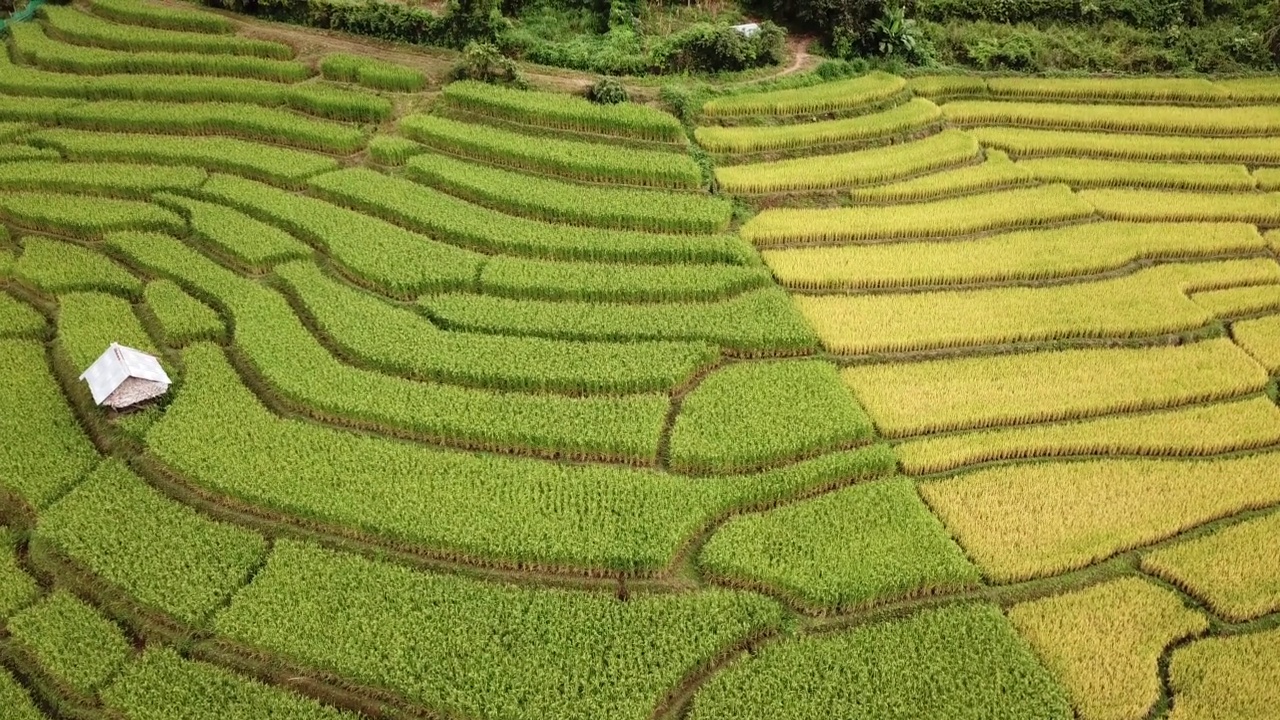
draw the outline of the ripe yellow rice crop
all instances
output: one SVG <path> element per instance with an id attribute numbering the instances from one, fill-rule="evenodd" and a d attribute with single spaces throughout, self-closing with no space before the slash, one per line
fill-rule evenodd
<path id="1" fill-rule="evenodd" d="M 1081 455 L 1148 455 L 1199 456 L 1280 444 L 1280 408 L 1264 396 L 1218 404 L 1200 405 L 1130 415 L 927 437 L 901 443 L 894 448 L 904 471 L 911 474 L 944 472 L 970 465 L 991 461 Z"/>
<path id="2" fill-rule="evenodd" d="M 1280 643 L 1280 627 L 1243 635 L 1207 638 L 1175 650 L 1170 665 L 1170 683 L 1174 696 L 1174 707 L 1167 720 L 1275 719 L 1280 702 L 1280 654 L 1274 651 Z"/>
<path id="3" fill-rule="evenodd" d="M 1280 193 L 1222 194 L 1218 193 L 1166 192 L 1151 190 L 1107 189 L 1080 191 L 1080 197 L 1092 204 L 1100 215 L 1107 219 L 1145 221 L 1181 221 L 1244 222 L 1268 225 L 1280 225 Z"/>
<path id="4" fill-rule="evenodd" d="M 1017 287 L 896 294 L 796 296 L 796 304 L 830 351 L 845 354 L 867 354 L 1079 338 L 1111 338 L 1138 337 L 1189 330 L 1210 324 L 1216 315 L 1191 301 L 1184 293 L 1203 288 L 1214 288 L 1249 283 L 1280 282 L 1280 266 L 1268 258 L 1199 263 L 1160 265 L 1117 278 L 1048 287 Z"/>
<path id="5" fill-rule="evenodd" d="M 1228 339 L 1222 338 L 1182 345 L 1138 348 L 1079 349 L 857 366 L 844 369 L 841 376 L 871 415 L 882 435 L 900 437 L 950 430 L 986 428 L 1092 417 L 1112 413 L 1166 408 L 1194 402 L 1236 397 L 1263 390 L 1269 379 L 1267 372 Z"/>
<path id="6" fill-rule="evenodd" d="M 1048 100 L 1055 99 L 1074 101 L 1091 100 L 1120 100 L 1129 101 L 1219 103 L 1228 98 L 1228 91 L 1206 80 L 1191 78 L 1056 78 L 1008 77 L 1004 78 L 989 78 L 986 83 L 991 95 L 998 97 Z"/>
<path id="7" fill-rule="evenodd" d="M 799 88 L 727 96 L 713 99 L 704 104 L 703 113 L 710 117 L 733 117 L 753 115 L 792 115 L 806 113 L 827 113 L 853 110 L 890 99 L 902 92 L 906 86 L 906 80 L 877 70 L 860 77 Z"/>
<path id="8" fill-rule="evenodd" d="M 1196 293 L 1192 297 L 1193 301 L 1205 308 L 1221 319 L 1265 311 L 1280 310 L 1280 284 L 1264 284 Z"/>
<path id="9" fill-rule="evenodd" d="M 1191 107 L 1143 105 L 1064 104 L 1040 102 L 959 101 L 946 104 L 942 111 L 949 121 L 962 126 L 998 125 L 1066 130 L 1088 130 L 1212 136 L 1250 136 L 1280 132 L 1280 106 L 1208 107 Z"/>
<path id="10" fill-rule="evenodd" d="M 1236 343 L 1272 374 L 1280 374 L 1280 316 L 1270 316 L 1262 318 L 1232 323 L 1232 335 Z"/>
<path id="11" fill-rule="evenodd" d="M 1153 543 L 1212 520 L 1280 502 L 1280 474 L 1275 471 L 1280 452 L 1222 459 L 1112 459 L 1081 461 L 1036 462 L 981 470 L 921 486 L 922 495 L 991 580 L 1003 583 L 1053 575 L 1088 566 L 1123 551 Z"/>
<path id="12" fill-rule="evenodd" d="M 770 126 L 704 126 L 696 129 L 695 138 L 707 151 L 715 153 L 748 153 L 869 140 L 917 130 L 942 120 L 941 110 L 932 102 L 918 98 L 882 112 L 848 118 L 810 123 Z"/>
<path id="13" fill-rule="evenodd" d="M 967 130 L 984 145 L 1004 150 L 1017 157 L 1074 156 L 1132 160 L 1264 163 L 1280 163 L 1280 143 L 1274 138 L 1212 138 L 1045 130 L 997 127 L 980 127 Z"/>
<path id="14" fill-rule="evenodd" d="M 1157 662 L 1165 647 L 1176 640 L 1207 631 L 1209 622 L 1202 613 L 1186 608 L 1175 593 L 1149 581 L 1135 577 L 1125 577 L 1081 590 L 1014 605 L 1007 613 L 1011 621 L 1056 678 L 1064 684 L 1080 720 L 1142 720 L 1161 696 Z"/>
<path id="15" fill-rule="evenodd" d="M 913 77 L 908 80 L 907 86 L 915 95 L 934 99 L 939 98 L 979 96 L 987 95 L 987 86 L 984 78 L 967 75 L 934 75 Z"/>
<path id="16" fill-rule="evenodd" d="M 1206 190 L 1252 192 L 1257 185 L 1257 181 L 1243 164 L 1226 164 L 1159 163 L 1081 158 L 1054 157 L 1019 161 L 1015 166 L 1042 182 L 1064 183 L 1076 188 L 1134 187 L 1191 190 Z"/>
<path id="17" fill-rule="evenodd" d="M 1207 602 L 1214 612 L 1233 622 L 1241 622 L 1280 610 L 1280 564 L 1275 561 L 1280 555 L 1280 512 L 1273 513 L 1216 531 L 1212 534 L 1157 550 L 1142 557 L 1142 568 L 1179 586 Z"/>
<path id="18" fill-rule="evenodd" d="M 1259 168 L 1254 171 L 1254 176 L 1257 181 L 1258 187 L 1263 190 L 1280 190 L 1280 168 Z"/>
<path id="19" fill-rule="evenodd" d="M 822 190 L 895 180 L 942 168 L 963 164 L 978 158 L 979 146 L 976 140 L 959 131 L 949 130 L 917 141 L 840 154 L 722 167 L 715 169 L 716 180 L 724 191 L 740 194 L 754 194 Z"/>
<path id="20" fill-rule="evenodd" d="M 741 237 L 759 246 L 794 243 L 854 242 L 881 239 L 941 238 L 1086 219 L 1093 214 L 1093 207 L 1075 194 L 1065 185 L 1051 185 L 890 207 L 857 207 L 833 209 L 768 209 L 753 218 L 741 228 Z"/>
<path id="21" fill-rule="evenodd" d="M 987 151 L 984 163 L 935 173 L 888 184 L 852 188 L 850 192 L 851 199 L 856 203 L 889 203 L 918 202 L 984 191 L 989 191 L 1034 184 L 1036 179 L 1021 167 L 1013 163 L 1004 152 L 996 150 Z"/>
<path id="22" fill-rule="evenodd" d="M 1129 223 L 1104 221 L 1057 228 L 1015 231 L 961 242 L 931 241 L 767 249 L 761 253 L 777 279 L 787 287 L 809 289 L 848 289 L 885 288 L 1058 278 L 1102 272 L 1144 259 L 1187 258 L 1266 250 L 1268 244 L 1252 225 L 1241 223 Z"/>
<path id="23" fill-rule="evenodd" d="M 1226 91 L 1232 101 L 1243 102 L 1280 102 L 1280 84 L 1275 76 L 1266 76 L 1262 77 L 1239 78 L 1220 80 L 1214 84 Z"/>

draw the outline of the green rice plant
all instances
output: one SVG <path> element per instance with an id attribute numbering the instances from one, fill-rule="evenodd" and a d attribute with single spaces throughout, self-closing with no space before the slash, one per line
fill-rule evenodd
<path id="1" fill-rule="evenodd" d="M 717 360 L 716 348 L 700 343 L 583 343 L 441 331 L 418 313 L 388 303 L 331 279 L 312 262 L 293 262 L 275 269 L 279 278 L 331 344 L 366 365 L 391 373 L 421 379 L 518 391 L 599 392 L 627 393 L 669 390 L 687 381 L 693 374 Z"/>
<path id="2" fill-rule="evenodd" d="M 303 151 L 220 137 L 192 137 L 105 133 L 59 129 L 35 132 L 26 139 L 33 144 L 56 149 L 71 159 L 90 162 L 119 161 L 200 166 L 211 170 L 233 173 L 287 186 L 298 186 L 306 177 L 336 169 L 339 162 L 334 158 Z"/>
<path id="3" fill-rule="evenodd" d="M 56 98 L 24 98 L 0 97 L 0 120 L 54 123 L 67 110 L 82 103 L 75 100 Z M 21 134 L 30 125 L 20 122 L 13 122 L 8 124 L 7 134 L 14 136 Z"/>
<path id="4" fill-rule="evenodd" d="M 1006 460 L 1094 455 L 1203 456 L 1264 447 L 1280 444 L 1280 408 L 1264 396 L 1216 404 L 1196 405 L 1111 417 L 950 434 L 909 440 L 894 447 L 904 472 L 918 474 L 946 472 L 971 465 Z"/>
<path id="5" fill-rule="evenodd" d="M 1271 628 L 1240 635 L 1206 638 L 1174 650 L 1169 667 L 1169 676 L 1174 706 L 1168 717 L 1172 720 L 1215 720 L 1219 718 L 1271 718 L 1280 700 L 1280 657 L 1273 651 L 1280 640 L 1280 629 Z"/>
<path id="6" fill-rule="evenodd" d="M 985 82 L 992 96 L 1005 99 L 1084 101 L 1116 101 L 1217 104 L 1230 98 L 1226 90 L 1212 82 L 1199 78 L 1093 78 L 991 77 Z"/>
<path id="7" fill-rule="evenodd" d="M 1231 324 L 1232 336 L 1236 343 L 1271 373 L 1280 375 L 1280 316 L 1270 316 L 1261 318 L 1236 322 Z"/>
<path id="8" fill-rule="evenodd" d="M 76 194 L 99 194 L 118 197 L 146 199 L 152 194 L 163 190 L 193 190 L 205 181 L 207 173 L 200 168 L 112 163 L 63 163 L 40 161 L 12 162 L 0 166 L 0 188 L 7 190 L 40 190 Z"/>
<path id="9" fill-rule="evenodd" d="M 392 177 L 363 168 L 351 168 L 316 177 L 308 185 L 324 197 L 440 239 L 488 253 L 533 256 L 544 259 L 653 264 L 684 263 L 713 263 L 754 264 L 754 251 L 733 235 L 659 235 L 643 232 L 556 225 L 503 214 L 401 178 Z"/>
<path id="10" fill-rule="evenodd" d="M 1215 459 L 1107 459 L 1026 463 L 979 470 L 922 486 L 924 499 L 990 579 L 1003 583 L 1055 575 L 1088 566 L 1135 547 L 1151 544 L 1215 519 L 1280 502 L 1280 477 L 1274 471 L 1277 454 L 1273 453 Z"/>
<path id="11" fill-rule="evenodd" d="M 869 418 L 849 394 L 833 364 L 816 360 L 735 363 L 712 373 L 683 398 L 670 437 L 670 465 L 675 471 L 690 473 L 733 473 L 870 440 L 875 433 Z"/>
<path id="12" fill-rule="evenodd" d="M 32 123 L 20 122 L 0 122 L 0 142 L 8 142 L 25 133 L 33 127 Z M 6 104 L 6 111 L 10 111 L 11 106 Z"/>
<path id="13" fill-rule="evenodd" d="M 856 111 L 888 101 L 900 95 L 906 87 L 906 80 L 880 71 L 874 71 L 859 77 L 798 88 L 760 92 L 748 92 L 714 98 L 706 102 L 702 108 L 704 115 L 714 118 L 727 118 L 754 115 L 773 115 L 778 116 Z"/>
<path id="14" fill-rule="evenodd" d="M 1192 295 L 1192 300 L 1219 318 L 1227 318 L 1267 311 L 1280 310 L 1280 284 L 1263 284 L 1197 293 Z"/>
<path id="15" fill-rule="evenodd" d="M 0 163 L 20 161 L 37 160 L 54 161 L 62 158 L 56 150 L 39 148 L 23 145 L 0 145 Z"/>
<path id="16" fill-rule="evenodd" d="M 1201 612 L 1185 607 L 1176 594 L 1153 583 L 1136 577 L 1126 577 L 1074 591 L 1014 605 L 1008 612 L 1009 619 L 1055 677 L 1063 683 L 1080 720 L 1135 720 L 1147 717 L 1161 695 L 1158 661 L 1165 648 L 1179 640 L 1205 632 L 1210 624 Z"/>
<path id="17" fill-rule="evenodd" d="M 981 576 L 939 522 L 922 503 L 912 482 L 899 478 L 851 486 L 825 495 L 763 513 L 737 516 L 719 528 L 704 547 L 698 561 L 701 569 L 725 582 L 763 588 L 782 594 L 810 609 L 843 610 L 906 597 L 961 590 L 978 585 Z"/>
<path id="18" fill-rule="evenodd" d="M 826 190 L 898 180 L 931 171 L 961 165 L 977 159 L 980 148 L 975 139 L 959 131 L 949 130 L 920 140 L 847 153 L 720 167 L 715 170 L 716 181 L 722 191 L 738 194 L 758 194 Z"/>
<path id="19" fill-rule="evenodd" d="M 846 630 L 798 635 L 753 650 L 710 677 L 693 696 L 689 720 L 761 720 L 779 718 L 794 720 L 845 720 L 913 717 L 1003 720 L 1025 719 L 1066 720 L 1073 714 L 1065 694 L 1022 641 L 996 606 L 985 603 L 964 603 L 923 610 L 905 617 L 856 624 Z"/>
<path id="20" fill-rule="evenodd" d="M 76 291 L 99 291 L 129 297 L 138 297 L 143 285 L 137 278 L 114 262 L 94 250 L 70 243 L 39 237 L 28 237 L 23 240 L 24 250 L 15 267 L 15 276 L 49 294 L 57 294 Z"/>
<path id="21" fill-rule="evenodd" d="M 907 87 L 915 95 L 932 99 L 943 99 L 967 97 L 979 97 L 986 96 L 988 92 L 985 79 L 981 77 L 968 75 L 927 75 L 908 78 Z"/>
<path id="22" fill-rule="evenodd" d="M 58 346 L 66 353 L 75 369 L 87 369 L 114 342 L 154 354 L 158 352 L 127 300 L 100 293 L 83 292 L 59 295 L 58 330 Z"/>
<path id="23" fill-rule="evenodd" d="M 1095 207 L 1064 185 L 1050 185 L 889 207 L 865 206 L 831 209 L 768 209 L 755 216 L 742 227 L 740 233 L 743 238 L 761 247 L 789 243 L 831 243 L 891 239 L 944 238 L 1083 220 L 1093 215 Z"/>
<path id="24" fill-rule="evenodd" d="M 475 717 L 556 717 L 568 720 L 607 717 L 629 720 L 647 719 L 672 686 L 735 644 L 779 627 L 783 610 L 774 602 L 756 595 L 721 589 L 636 596 L 626 603 L 606 593 L 531 589 L 487 583 L 458 576 L 436 575 L 290 541 L 280 541 L 265 568 L 218 619 L 217 630 L 235 639 L 371 685 L 389 688 L 436 711 Z"/>
<path id="25" fill-rule="evenodd" d="M 45 320 L 41 315 L 29 306 L 0 291 L 0 338 L 32 338 L 39 337 L 45 329 Z"/>
<path id="26" fill-rule="evenodd" d="M 1142 559 L 1142 569 L 1179 586 L 1207 603 L 1214 612 L 1232 622 L 1243 622 L 1280 610 L 1280 574 L 1273 560 L 1280 552 L 1280 513 L 1272 513 L 1221 529 L 1213 533 L 1182 542 L 1145 554 Z"/>
<path id="27" fill-rule="evenodd" d="M 669 143 L 683 144 L 687 141 L 684 128 L 676 117 L 663 111 L 633 103 L 621 103 L 613 105 L 599 105 L 580 97 L 563 94 L 522 90 L 472 81 L 461 81 L 448 84 L 440 95 L 443 102 L 471 113 L 503 121 L 543 128 Z"/>
<path id="28" fill-rule="evenodd" d="M 699 194 L 666 192 L 625 188 L 587 186 L 527 175 L 460 160 L 450 156 L 428 153 L 407 159 L 407 175 L 413 179 L 469 201 L 501 211 L 554 223 L 667 233 L 718 233 L 728 229 L 733 205 L 728 199 L 714 198 Z"/>
<path id="29" fill-rule="evenodd" d="M 950 122 L 962 126 L 1004 126 L 1069 130 L 1104 131 L 1220 137 L 1267 135 L 1280 131 L 1280 107 L 1268 106 L 1224 107 L 1191 107 L 1168 105 L 1144 105 L 1064 104 L 1036 102 L 960 101 L 948 103 L 942 108 L 942 113 Z"/>
<path id="30" fill-rule="evenodd" d="M 0 437 L 7 439 L 0 447 L 0 484 L 36 508 L 43 507 L 75 484 L 97 461 L 96 451 L 80 427 L 48 367 L 43 346 L 39 342 L 0 340 L 0 418 Z"/>
<path id="31" fill-rule="evenodd" d="M 1273 138 L 1209 138 L 1185 136 L 1161 136 L 1100 132 L 1096 133 L 997 127 L 974 127 L 966 131 L 985 146 L 1006 151 L 1017 159 L 1056 156 L 1073 156 L 1122 160 L 1262 164 L 1280 163 L 1280 149 Z"/>
<path id="32" fill-rule="evenodd" d="M 139 27 L 114 23 L 74 8 L 50 5 L 42 8 L 41 12 L 53 35 L 61 40 L 78 45 L 133 52 L 159 51 L 163 52 L 238 55 L 287 60 L 293 57 L 293 49 L 285 44 L 225 34 L 195 33 L 151 27 Z"/>
<path id="33" fill-rule="evenodd" d="M 376 135 L 368 142 L 367 149 L 371 157 L 375 162 L 385 165 L 397 166 L 404 165 L 408 159 L 426 151 L 425 146 L 402 137 L 387 135 Z"/>
<path id="34" fill-rule="evenodd" d="M 407 137 L 444 152 L 527 171 L 560 176 L 582 181 L 677 189 L 696 189 L 703 185 L 701 168 L 689 155 L 554 138 L 536 138 L 497 128 L 466 123 L 436 116 L 416 114 L 403 117 L 398 128 Z"/>
<path id="35" fill-rule="evenodd" d="M 156 280 L 147 284 L 144 290 L 144 298 L 147 306 L 157 320 L 162 342 L 169 347 L 179 347 L 200 340 L 223 340 L 227 334 L 226 328 L 218 314 L 198 300 L 185 293 L 177 284 L 167 280 Z"/>
<path id="36" fill-rule="evenodd" d="M 917 98 L 882 112 L 848 118 L 792 125 L 722 127 L 724 126 L 705 126 L 695 129 L 695 139 L 707 151 L 720 154 L 754 153 L 804 148 L 841 143 L 870 141 L 918 131 L 941 122 L 943 115 L 938 106 L 927 100 Z"/>
<path id="37" fill-rule="evenodd" d="M 425 87 L 427 78 L 423 73 L 417 70 L 370 57 L 346 54 L 334 54 L 324 57 L 319 66 L 325 78 L 332 80 L 357 83 L 374 89 L 404 92 L 418 92 Z"/>
<path id="38" fill-rule="evenodd" d="M 479 280 L 479 290 L 485 294 L 525 299 L 632 302 L 711 301 L 727 299 L 735 295 L 771 284 L 772 278 L 767 268 L 719 264 L 696 265 L 692 264 L 644 265 L 551 261 L 495 256 L 483 265 Z"/>
<path id="39" fill-rule="evenodd" d="M 89 6 L 94 13 L 105 18 L 122 23 L 172 30 L 209 33 L 231 33 L 235 29 L 233 23 L 227 19 L 212 13 L 173 7 L 134 2 L 130 0 L 92 0 Z"/>
<path id="40" fill-rule="evenodd" d="M 0 216 L 22 227 L 49 233 L 94 237 L 117 230 L 151 230 L 181 233 L 185 231 L 185 222 L 177 215 L 156 205 L 130 200 L 41 192 L 10 192 L 0 194 Z"/>
<path id="41" fill-rule="evenodd" d="M 48 545 L 143 604 L 153 607 L 186 623 L 199 625 L 245 583 L 266 555 L 267 547 L 264 538 L 238 527 L 213 521 L 155 491 L 118 460 L 105 461 L 83 482 L 42 514 L 32 540 L 39 546 Z"/>
<path id="42" fill-rule="evenodd" d="M 179 717 L 189 720 L 221 720 L 228 717 L 261 718 L 269 717 L 279 720 L 356 720 L 362 716 L 330 708 L 311 698 L 290 692 L 284 687 L 266 684 L 233 673 L 216 665 L 185 659 L 169 648 L 148 648 L 138 660 L 126 666 L 119 675 L 100 695 L 106 705 L 133 720 L 166 720 Z"/>
<path id="43" fill-rule="evenodd" d="M 37 708 L 26 688 L 6 669 L 0 667 L 0 706 L 6 708 L 9 720 L 48 720 L 47 716 Z"/>
<path id="44" fill-rule="evenodd" d="M 353 153 L 364 146 L 366 134 L 358 128 L 329 121 L 302 117 L 287 110 L 236 103 L 197 103 L 163 104 L 150 102 L 109 100 L 79 105 L 60 113 L 59 121 L 66 126 L 92 130 L 207 135 L 228 135 L 292 145 L 339 154 Z"/>
<path id="45" fill-rule="evenodd" d="M 1265 191 L 1280 191 L 1280 168 L 1256 168 L 1253 173 L 1255 179 L 1259 188 Z"/>
<path id="46" fill-rule="evenodd" d="M 127 73 L 152 73 L 164 75 L 204 75 L 251 78 L 284 83 L 297 82 L 308 78 L 313 72 L 305 63 L 248 56 L 161 52 L 130 52 L 69 45 L 49 38 L 38 24 L 16 24 L 8 27 L 14 56 L 26 64 L 47 70 L 84 75 L 105 75 Z"/>
<path id="47" fill-rule="evenodd" d="M 316 199 L 302 196 L 229 175 L 213 175 L 201 190 L 202 197 L 236 209 L 284 230 L 316 246 L 348 272 L 364 282 L 393 295 L 411 297 L 432 289 L 471 286 L 478 274 L 482 256 L 405 230 L 381 220 Z"/>
<path id="48" fill-rule="evenodd" d="M 0 550 L 0 622 L 32 602 L 39 596 L 39 588 L 34 579 L 19 566 L 14 549 L 17 537 L 8 529 L 0 525 L 0 537 L 3 541 L 3 550 Z M 0 699 L 5 698 L 4 694 L 0 691 Z M 4 678 L 0 678 L 1 685 Z"/>
<path id="49" fill-rule="evenodd" d="M 172 194 L 159 194 L 154 198 L 156 202 L 184 215 L 196 239 L 213 247 L 217 252 L 231 257 L 254 271 L 264 272 L 281 262 L 312 257 L 313 249 L 277 227 L 254 219 L 229 207 Z"/>
<path id="50" fill-rule="evenodd" d="M 1191 403 L 1231 398 L 1258 392 L 1267 385 L 1267 373 L 1229 340 L 1220 338 L 1178 346 L 1135 348 L 1080 349 L 935 360 L 903 364 L 877 364 L 845 368 L 841 375 L 885 436 L 900 437 L 950 430 L 972 429 L 1094 417 L 1114 413 L 1165 408 Z M 1027 382 L 1028 378 L 1052 378 L 1054 382 Z"/>
<path id="51" fill-rule="evenodd" d="M 1252 192 L 1258 183 L 1243 165 L 1172 163 L 1155 163 L 1078 158 L 1045 158 L 1019 161 L 1016 166 L 1037 180 L 1049 183 L 1064 183 L 1076 188 L 1099 188 L 1128 187 L 1184 190 Z"/>
<path id="52" fill-rule="evenodd" d="M 1275 76 L 1260 76 L 1223 79 L 1214 81 L 1215 85 L 1225 91 L 1230 100 L 1241 103 L 1257 102 L 1262 103 L 1272 103 L 1280 101 L 1280 87 Z"/>
<path id="53" fill-rule="evenodd" d="M 851 199 L 856 203 L 888 204 L 926 201 L 979 192 L 986 192 L 1035 184 L 1036 179 L 1019 165 L 1012 162 L 1004 152 L 991 150 L 986 152 L 982 163 L 920 176 L 886 184 L 855 187 L 850 190 Z"/>
<path id="54" fill-rule="evenodd" d="M 1280 266 L 1269 258 L 1199 263 L 1176 263 L 1147 268 L 1122 277 L 1046 287 L 1005 287 L 924 292 L 851 295 L 799 295 L 794 301 L 830 352 L 853 355 L 1048 341 L 1079 338 L 1134 338 L 1187 331 L 1213 323 L 1216 314 L 1186 297 L 1195 290 L 1265 282 L 1280 283 Z"/>
<path id="55" fill-rule="evenodd" d="M 520 300 L 465 293 L 424 296 L 419 304 L 427 314 L 446 328 L 491 333 L 590 341 L 684 340 L 709 342 L 743 354 L 792 354 L 809 352 L 816 346 L 815 337 L 785 292 L 778 288 L 762 288 L 719 302 L 683 302 L 640 304 L 609 302 Z"/>
<path id="56" fill-rule="evenodd" d="M 579 397 L 544 394 L 502 393 L 476 388 L 411 381 L 343 364 L 319 343 L 280 294 L 224 269 L 171 237 L 126 232 L 108 237 L 111 248 L 153 273 L 174 280 L 227 317 L 239 355 L 256 376 L 258 386 L 318 419 L 472 447 L 508 449 L 567 457 L 622 459 L 641 463 L 654 457 L 669 398 L 662 394 Z"/>
<path id="57" fill-rule="evenodd" d="M 1139 261 L 1202 258 L 1265 251 L 1267 243 L 1252 225 L 1240 223 L 1130 223 L 1105 221 L 1047 229 L 1025 230 L 997 234 L 961 242 L 928 241 L 765 249 L 762 256 L 779 281 L 787 287 L 809 289 L 862 289 L 957 285 L 998 281 L 1027 281 L 1082 276 L 1114 270 Z"/>
<path id="58" fill-rule="evenodd" d="M 90 607 L 67 592 L 59 589 L 39 603 L 11 617 L 6 625 L 14 639 L 26 650 L 32 654 L 42 668 L 77 692 L 89 694 L 105 683 L 118 668 L 127 662 L 131 648 L 121 630 Z"/>
<path id="59" fill-rule="evenodd" d="M 1139 221 L 1163 221 L 1242 222 L 1267 225 L 1280 225 L 1280 193 L 1241 193 L 1237 194 L 1174 192 L 1164 192 L 1155 190 L 1108 189 L 1080 191 L 1079 197 L 1095 207 L 1098 214 L 1107 219 Z"/>
<path id="60" fill-rule="evenodd" d="M 304 113 L 341 120 L 362 121 L 380 121 L 390 118 L 392 107 L 390 100 L 368 93 L 316 83 L 291 84 L 240 78 L 135 74 L 87 76 L 47 71 L 24 65 L 15 65 L 4 52 L 0 57 L 0 92 L 19 96 L 103 100 L 107 99 L 188 102 L 237 102 L 268 106 L 285 106 Z"/>
<path id="61" fill-rule="evenodd" d="M 453 451 L 361 433 L 348 432 L 271 414 L 248 390 L 217 347 L 197 345 L 185 352 L 185 382 L 173 403 L 148 434 L 148 448 L 157 460 L 208 491 L 227 494 L 256 505 L 428 549 L 437 554 L 482 563 L 648 574 L 667 566 L 690 538 L 715 519 L 737 509 L 775 503 L 825 487 L 893 472 L 894 460 L 886 445 L 841 452 L 758 475 L 697 479 L 603 464 L 556 463 L 519 457 Z"/>

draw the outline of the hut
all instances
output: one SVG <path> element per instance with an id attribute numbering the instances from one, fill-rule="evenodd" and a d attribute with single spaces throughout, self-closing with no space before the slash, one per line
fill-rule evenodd
<path id="1" fill-rule="evenodd" d="M 140 403 L 163 394 L 168 390 L 171 381 L 155 356 L 113 342 L 103 354 L 81 375 L 79 379 L 88 383 L 94 402 L 99 405 L 106 405 L 118 410 Z"/>

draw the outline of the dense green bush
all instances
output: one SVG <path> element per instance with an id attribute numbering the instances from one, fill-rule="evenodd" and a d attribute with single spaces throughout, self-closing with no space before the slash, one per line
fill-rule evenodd
<path id="1" fill-rule="evenodd" d="M 589 89 L 587 95 L 588 99 L 598 104 L 605 105 L 613 105 L 627 102 L 630 98 L 627 90 L 619 81 L 613 78 L 602 78 Z"/>

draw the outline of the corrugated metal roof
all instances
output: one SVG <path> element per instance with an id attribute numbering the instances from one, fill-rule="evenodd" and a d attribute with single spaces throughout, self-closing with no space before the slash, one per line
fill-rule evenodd
<path id="1" fill-rule="evenodd" d="M 113 342 L 103 354 L 81 375 L 80 379 L 88 383 L 95 403 L 102 404 L 105 399 L 130 377 L 167 384 L 172 383 L 157 359 L 151 355 Z"/>

